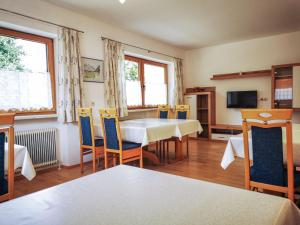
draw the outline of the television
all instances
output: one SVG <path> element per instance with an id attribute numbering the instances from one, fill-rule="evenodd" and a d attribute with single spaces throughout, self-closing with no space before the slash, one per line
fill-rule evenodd
<path id="1" fill-rule="evenodd" d="M 257 108 L 257 91 L 230 91 L 228 92 L 227 93 L 227 108 Z"/>

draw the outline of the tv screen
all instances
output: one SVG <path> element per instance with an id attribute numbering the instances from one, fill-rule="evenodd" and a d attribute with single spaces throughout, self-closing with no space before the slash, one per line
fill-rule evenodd
<path id="1" fill-rule="evenodd" d="M 257 91 L 229 91 L 231 92 L 227 92 L 227 108 L 257 108 Z"/>

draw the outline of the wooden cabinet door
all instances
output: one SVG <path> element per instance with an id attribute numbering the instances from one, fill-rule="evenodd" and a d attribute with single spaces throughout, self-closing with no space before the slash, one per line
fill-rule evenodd
<path id="1" fill-rule="evenodd" d="M 190 119 L 192 119 L 196 120 L 197 118 L 197 96 L 195 95 L 186 95 L 184 98 L 184 103 L 188 105 L 190 105 Z"/>
<path id="2" fill-rule="evenodd" d="M 293 108 L 300 108 L 300 66 L 294 66 L 293 69 Z"/>
<path id="3" fill-rule="evenodd" d="M 190 105 L 190 119 L 198 120 L 197 119 L 197 95 L 185 95 L 184 98 L 184 103 L 188 105 Z M 195 137 L 195 138 L 197 137 L 197 133 L 192 134 L 188 135 L 191 137 Z"/>

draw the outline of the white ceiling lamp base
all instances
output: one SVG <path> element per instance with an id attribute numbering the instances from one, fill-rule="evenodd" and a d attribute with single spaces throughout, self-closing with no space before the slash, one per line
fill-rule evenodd
<path id="1" fill-rule="evenodd" d="M 118 1 L 122 4 L 124 4 L 126 0 L 120 0 Z"/>

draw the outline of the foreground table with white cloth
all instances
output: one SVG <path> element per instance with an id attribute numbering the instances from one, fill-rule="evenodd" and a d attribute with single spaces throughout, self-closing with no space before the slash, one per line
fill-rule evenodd
<path id="1" fill-rule="evenodd" d="M 228 142 L 221 162 L 221 166 L 224 170 L 225 169 L 234 161 L 236 156 L 237 157 L 244 158 L 244 147 L 243 138 L 242 134 L 237 136 L 231 137 L 230 138 Z M 293 149 L 294 161 L 294 165 L 300 167 L 300 125 L 298 124 L 293 124 Z M 252 142 L 251 133 L 250 131 L 249 138 L 249 153 L 250 159 L 253 159 L 253 155 Z M 285 151 L 286 144 L 285 139 L 283 139 L 283 145 Z M 285 131 L 283 128 L 283 137 L 285 137 Z M 284 161 L 286 161 L 286 154 L 284 154 Z"/>
<path id="2" fill-rule="evenodd" d="M 122 135 L 123 140 L 142 144 L 142 146 L 146 146 L 154 142 L 167 139 L 173 137 L 178 137 L 180 141 L 183 136 L 185 136 L 196 132 L 201 133 L 203 130 L 198 120 L 192 120 L 170 119 L 148 118 L 141 119 L 129 120 L 120 122 L 120 127 Z M 101 128 L 100 123 L 96 123 L 95 128 L 95 135 L 102 136 Z M 183 156 L 181 146 L 177 153 L 177 159 L 181 160 Z M 144 152 L 146 157 L 149 155 L 148 152 Z"/>
<path id="3" fill-rule="evenodd" d="M 36 173 L 27 149 L 25 146 L 17 145 L 15 143 L 14 148 L 14 169 L 21 168 L 21 174 L 29 180 L 32 180 L 36 175 Z M 9 169 L 8 168 L 8 145 L 6 142 L 5 147 L 5 170 Z"/>
<path id="4" fill-rule="evenodd" d="M 220 225 L 235 225 L 239 224 L 248 225 L 300 225 L 300 211 L 290 200 L 283 198 L 206 182 L 143 169 L 122 165 L 71 181 L 60 185 L 0 204 L 0 220 L 2 225 L 28 224 L 33 225 L 80 225 L 84 224 L 93 225 L 147 225 L 151 224 L 160 225 L 197 225 L 201 224 Z"/>

